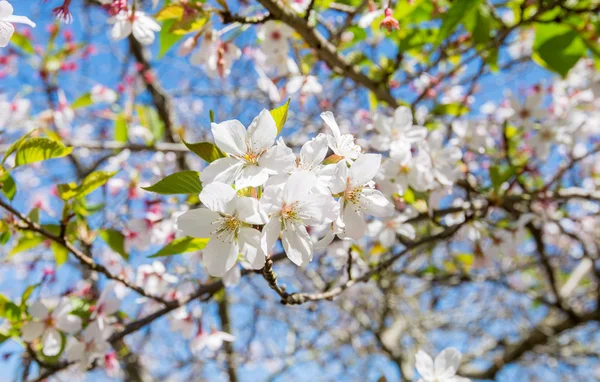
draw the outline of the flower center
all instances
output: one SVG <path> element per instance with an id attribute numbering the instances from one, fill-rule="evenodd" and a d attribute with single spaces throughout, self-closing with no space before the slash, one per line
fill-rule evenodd
<path id="1" fill-rule="evenodd" d="M 347 184 L 346 188 L 344 192 L 344 200 L 345 200 L 354 204 L 358 206 L 359 205 L 360 197 L 361 197 L 364 186 L 353 187 L 350 183 L 350 178 L 347 179 Z"/>
<path id="2" fill-rule="evenodd" d="M 237 235 L 241 224 L 240 220 L 236 216 L 226 215 L 216 220 L 214 224 L 216 224 L 219 226 L 215 232 L 216 237 L 226 241 L 230 242 L 237 239 Z"/>

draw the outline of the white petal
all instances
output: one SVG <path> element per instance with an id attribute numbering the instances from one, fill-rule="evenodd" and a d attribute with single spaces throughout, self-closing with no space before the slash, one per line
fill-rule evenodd
<path id="1" fill-rule="evenodd" d="M 273 118 L 269 111 L 264 108 L 257 117 L 256 117 L 248 128 L 249 147 L 253 153 L 259 153 L 260 151 L 269 149 L 274 144 L 277 133 L 277 127 Z"/>
<path id="2" fill-rule="evenodd" d="M 427 130 L 425 127 L 419 126 L 412 126 L 404 133 L 404 137 L 407 143 L 415 143 L 421 141 L 425 139 L 427 135 Z"/>
<path id="3" fill-rule="evenodd" d="M 435 377 L 434 366 L 434 362 L 432 358 L 428 354 L 421 350 L 419 350 L 415 356 L 416 360 L 416 364 L 415 366 L 421 377 L 427 381 L 434 381 Z"/>
<path id="4" fill-rule="evenodd" d="M 323 162 L 328 151 L 328 147 L 327 138 L 325 134 L 319 134 L 319 135 L 303 145 L 300 152 L 300 161 L 305 169 L 309 170 L 315 167 Z"/>
<path id="5" fill-rule="evenodd" d="M 114 41 L 123 39 L 127 37 L 131 34 L 132 30 L 132 23 L 127 20 L 118 20 L 120 21 L 116 21 L 111 31 L 111 39 L 116 40 Z"/>
<path id="6" fill-rule="evenodd" d="M 405 130 L 409 129 L 412 125 L 413 121 L 411 109 L 405 106 L 401 106 L 395 109 L 394 116 L 394 128 L 397 128 L 401 130 Z"/>
<path id="7" fill-rule="evenodd" d="M 14 10 L 11 4 L 7 1 L 2 0 L 4 1 L 0 1 L 0 20 L 3 19 L 7 18 L 13 14 Z"/>
<path id="8" fill-rule="evenodd" d="M 253 165 L 248 166 L 244 166 L 240 172 L 238 177 L 235 183 L 237 189 L 240 189 L 248 187 L 257 187 L 263 185 L 267 182 L 269 175 L 269 171 L 266 167 Z"/>
<path id="9" fill-rule="evenodd" d="M 261 244 L 261 232 L 252 228 L 244 227 L 240 229 L 239 236 L 239 240 L 240 250 L 243 255 L 251 265 L 253 269 L 260 269 L 264 267 L 265 263 L 265 254 L 262 249 Z"/>
<path id="10" fill-rule="evenodd" d="M 401 235 L 409 238 L 412 240 L 414 240 L 416 236 L 416 232 L 414 227 L 412 225 L 408 224 L 401 224 L 396 230 L 397 233 Z"/>
<path id="11" fill-rule="evenodd" d="M 288 224 L 282 233 L 282 243 L 287 256 L 293 263 L 299 266 L 306 264 L 312 260 L 313 243 L 306 229 L 303 225 L 293 224 Z"/>
<path id="12" fill-rule="evenodd" d="M 277 213 L 281 209 L 283 202 L 283 185 L 277 184 L 266 187 L 259 202 L 259 205 L 262 210 L 268 216 Z M 270 179 L 274 179 L 273 177 Z"/>
<path id="13" fill-rule="evenodd" d="M 259 207 L 259 202 L 257 199 L 249 197 L 239 197 L 237 200 L 237 206 L 236 208 L 239 219 L 244 222 L 257 225 L 265 224 L 267 220 L 266 216 Z"/>
<path id="14" fill-rule="evenodd" d="M 331 185 L 331 191 L 334 195 L 342 192 L 345 190 L 349 173 L 349 170 L 345 161 L 342 160 L 336 164 L 336 172 L 332 180 Z"/>
<path id="15" fill-rule="evenodd" d="M 280 174 L 286 172 L 291 172 L 295 166 L 296 157 L 291 149 L 284 145 L 277 144 L 269 149 L 268 151 L 259 158 L 259 166 L 269 169 L 273 173 Z"/>
<path id="16" fill-rule="evenodd" d="M 0 19 L 0 47 L 6 47 L 8 44 L 14 32 L 14 27 L 11 23 L 5 22 Z"/>
<path id="17" fill-rule="evenodd" d="M 27 17 L 23 16 L 19 16 L 14 15 L 7 17 L 3 18 L 3 21 L 13 23 L 25 24 L 33 28 L 37 25 Z"/>
<path id="18" fill-rule="evenodd" d="M 306 225 L 316 225 L 330 223 L 336 220 L 339 214 L 339 205 L 331 195 L 321 194 L 312 194 L 305 197 L 303 201 L 298 208 L 300 217 Z"/>
<path id="19" fill-rule="evenodd" d="M 184 213 L 177 218 L 176 227 L 177 229 L 182 231 L 185 235 L 200 238 L 209 238 L 216 227 L 213 223 L 221 216 L 217 213 L 206 208 L 201 208 L 188 211 Z"/>
<path id="20" fill-rule="evenodd" d="M 212 162 L 208 167 L 204 168 L 200 175 L 200 178 L 204 186 L 214 182 L 220 182 L 231 185 L 239 178 L 243 168 L 243 163 L 237 159 L 232 157 L 227 157 L 218 159 Z"/>
<path id="21" fill-rule="evenodd" d="M 462 355 L 457 349 L 453 348 L 447 348 L 442 351 L 435 359 L 435 374 L 438 379 L 443 380 L 451 377 L 455 375 L 460 365 Z"/>
<path id="22" fill-rule="evenodd" d="M 221 277 L 234 266 L 239 252 L 239 248 L 237 242 L 232 242 L 224 241 L 213 236 L 207 244 L 203 252 L 203 260 L 209 274 L 215 277 Z"/>
<path id="23" fill-rule="evenodd" d="M 42 320 L 46 318 L 48 316 L 49 312 L 47 306 L 40 301 L 39 300 L 35 302 L 34 302 L 28 310 L 30 315 L 35 318 Z"/>
<path id="24" fill-rule="evenodd" d="M 214 137 L 215 144 L 223 151 L 230 154 L 233 154 L 242 156 L 246 154 L 246 146 L 247 134 L 246 130 L 241 122 L 237 120 L 229 120 L 218 124 L 216 123 L 211 123 L 211 130 Z"/>
<path id="25" fill-rule="evenodd" d="M 51 357 L 57 355 L 60 351 L 61 346 L 62 342 L 62 338 L 57 330 L 52 328 L 45 331 L 42 339 L 43 349 L 42 351 L 44 355 Z"/>
<path id="26" fill-rule="evenodd" d="M 393 215 L 395 210 L 393 205 L 390 201 L 386 199 L 380 191 L 375 189 L 366 188 L 362 190 L 362 195 L 359 200 L 361 207 L 365 208 L 367 214 L 372 215 L 378 217 L 385 217 Z"/>
<path id="27" fill-rule="evenodd" d="M 383 230 L 379 236 L 379 240 L 382 246 L 386 248 L 390 247 L 395 243 L 396 239 L 396 235 L 394 231 L 394 230 L 387 228 Z"/>
<path id="28" fill-rule="evenodd" d="M 226 214 L 231 214 L 235 208 L 235 200 L 237 197 L 237 192 L 230 186 L 224 183 L 214 182 L 204 187 L 200 194 L 200 201 L 210 210 Z"/>
<path id="29" fill-rule="evenodd" d="M 367 225 L 362 215 L 352 203 L 347 203 L 343 210 L 343 214 L 342 218 L 345 225 L 344 230 L 345 235 L 355 240 L 359 240 L 360 238 L 364 236 L 367 230 Z"/>
<path id="30" fill-rule="evenodd" d="M 26 342 L 30 342 L 39 337 L 44 333 L 45 326 L 42 322 L 36 321 L 31 321 L 33 322 L 28 322 L 23 325 L 21 330 L 22 332 L 22 339 Z"/>
<path id="31" fill-rule="evenodd" d="M 59 317 L 56 324 L 57 328 L 64 332 L 69 334 L 73 334 L 81 330 L 82 323 L 81 322 L 81 318 L 75 315 L 67 314 Z"/>
<path id="32" fill-rule="evenodd" d="M 320 114 L 321 117 L 330 128 L 336 141 L 339 141 L 341 134 L 339 127 L 332 112 L 328 111 Z"/>
<path id="33" fill-rule="evenodd" d="M 292 203 L 296 201 L 300 201 L 305 199 L 308 195 L 310 191 L 316 183 L 317 179 L 315 175 L 310 172 L 296 172 L 290 175 L 284 187 L 283 198 L 284 202 L 288 203 Z"/>
<path id="34" fill-rule="evenodd" d="M 281 221 L 279 216 L 275 216 L 262 228 L 261 245 L 263 250 L 265 254 L 269 254 L 271 250 L 275 244 L 279 236 L 281 229 Z"/>
<path id="35" fill-rule="evenodd" d="M 133 23 L 132 29 L 133 35 L 142 45 L 149 45 L 153 43 L 155 39 L 155 35 L 154 31 L 149 28 L 147 28 L 144 24 L 139 21 Z"/>
<path id="36" fill-rule="evenodd" d="M 352 186 L 358 186 L 363 185 L 372 180 L 375 176 L 379 170 L 381 162 L 381 154 L 368 154 L 364 154 L 358 157 L 350 169 L 350 177 Z"/>

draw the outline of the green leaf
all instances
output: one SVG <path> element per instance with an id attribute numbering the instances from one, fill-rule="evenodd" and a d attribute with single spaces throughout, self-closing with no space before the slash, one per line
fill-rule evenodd
<path id="1" fill-rule="evenodd" d="M 27 53 L 32 55 L 36 53 L 33 46 L 31 42 L 31 39 L 15 31 L 10 39 L 11 44 L 19 48 L 23 51 Z"/>
<path id="2" fill-rule="evenodd" d="M 55 158 L 63 157 L 70 154 L 73 148 L 71 147 L 66 147 L 59 142 L 46 138 L 31 138 L 22 143 L 19 147 L 16 153 L 15 166 L 16 167 L 23 165 L 37 162 Z"/>
<path id="3" fill-rule="evenodd" d="M 138 113 L 140 120 L 140 125 L 141 125 L 149 129 L 152 133 L 154 140 L 162 140 L 164 133 L 164 124 L 159 117 L 158 112 L 154 108 L 147 106 L 138 105 L 136 109 Z"/>
<path id="4" fill-rule="evenodd" d="M 287 119 L 288 115 L 288 110 L 291 99 L 292 98 L 288 98 L 287 102 L 281 106 L 275 109 L 270 111 L 271 114 L 276 124 L 278 132 L 278 134 L 280 133 Z"/>
<path id="5" fill-rule="evenodd" d="M 165 246 L 163 248 L 153 255 L 149 256 L 151 258 L 174 255 L 184 253 L 196 251 L 204 249 L 209 239 L 203 238 L 182 237 L 174 240 Z"/>
<path id="6" fill-rule="evenodd" d="M 59 243 L 53 241 L 51 244 L 51 248 L 55 256 L 55 261 L 57 268 L 61 266 L 63 264 L 68 260 L 68 250 L 64 246 Z"/>
<path id="7" fill-rule="evenodd" d="M 147 187 L 141 187 L 145 190 L 163 195 L 182 194 L 199 194 L 202 190 L 202 185 L 199 177 L 200 173 L 195 171 L 183 171 L 181 172 L 175 173 L 168 176 L 151 186 Z"/>
<path id="8" fill-rule="evenodd" d="M 78 187 L 76 183 L 72 182 L 71 183 L 65 184 L 58 184 L 56 190 L 57 188 L 57 193 L 60 198 L 64 200 L 67 200 L 73 197 L 77 194 L 77 189 Z"/>
<path id="9" fill-rule="evenodd" d="M 209 118 L 211 123 L 214 123 L 215 119 L 214 113 L 213 110 L 209 110 Z"/>
<path id="10" fill-rule="evenodd" d="M 129 256 L 125 250 L 125 239 L 123 235 L 119 231 L 112 229 L 106 229 L 99 232 L 99 236 L 108 244 L 111 249 L 122 256 L 125 260 L 129 260 Z"/>
<path id="11" fill-rule="evenodd" d="M 175 22 L 174 18 L 166 21 L 162 25 L 161 30 L 159 36 L 159 48 L 158 59 L 160 59 L 180 40 L 185 36 L 181 35 L 177 35 L 170 32 L 171 28 Z"/>
<path id="12" fill-rule="evenodd" d="M 21 297 L 21 301 L 20 305 L 22 309 L 25 307 L 27 302 L 36 288 L 41 285 L 39 282 L 38 284 L 34 284 L 27 287 L 23 293 Z"/>
<path id="13" fill-rule="evenodd" d="M 17 191 L 16 183 L 10 174 L 10 173 L 6 172 L 0 179 L 0 185 L 2 193 L 10 200 L 12 201 Z"/>
<path id="14" fill-rule="evenodd" d="M 11 145 L 7 150 L 3 158 L 2 163 L 3 164 L 11 154 L 17 150 L 20 146 L 36 129 L 34 129 L 11 144 Z"/>
<path id="15" fill-rule="evenodd" d="M 490 167 L 489 171 L 490 179 L 492 183 L 494 190 L 498 191 L 504 182 L 508 181 L 512 176 L 516 174 L 514 167 L 508 166 L 499 166 L 495 165 Z"/>
<path id="16" fill-rule="evenodd" d="M 94 103 L 91 97 L 91 93 L 85 93 L 74 101 L 71 105 L 71 108 L 74 109 L 86 107 L 91 105 Z"/>
<path id="17" fill-rule="evenodd" d="M 2 294 L 0 294 L 0 317 L 3 317 L 12 322 L 15 322 L 21 320 L 21 308 L 17 305 L 11 301 L 5 296 Z"/>
<path id="18" fill-rule="evenodd" d="M 97 171 L 91 173 L 85 177 L 81 184 L 77 189 L 77 193 L 75 196 L 80 198 L 89 194 L 98 188 L 106 184 L 108 180 L 114 176 L 118 171 L 112 172 L 101 171 Z"/>
<path id="19" fill-rule="evenodd" d="M 9 253 L 8 256 L 14 256 L 14 255 L 31 249 L 39 245 L 44 242 L 45 238 L 41 236 L 35 235 L 25 235 L 20 237 L 17 243 Z"/>
<path id="20" fill-rule="evenodd" d="M 442 115 L 461 116 L 469 111 L 469 107 L 461 103 L 452 103 L 450 104 L 440 104 L 436 105 L 432 111 L 432 113 L 438 115 Z"/>
<path id="21" fill-rule="evenodd" d="M 557 23 L 545 23 L 536 25 L 536 33 L 533 48 L 535 55 L 534 59 L 540 64 L 557 73 L 565 77 L 569 71 L 577 62 L 581 58 L 586 55 L 587 50 L 584 42 L 577 31 L 573 30 L 570 26 Z"/>
<path id="22" fill-rule="evenodd" d="M 115 121 L 115 133 L 114 137 L 115 141 L 123 143 L 127 142 L 128 138 L 128 124 L 127 119 L 124 113 L 120 113 L 117 117 Z"/>
<path id="23" fill-rule="evenodd" d="M 216 160 L 222 158 L 226 157 L 226 154 L 221 151 L 215 144 L 209 142 L 191 143 L 187 143 L 184 139 L 183 141 L 184 145 L 191 151 L 206 161 L 206 162 L 211 163 Z"/>
<path id="24" fill-rule="evenodd" d="M 441 42 L 448 38 L 463 20 L 467 17 L 479 7 L 483 0 L 462 0 L 458 1 L 454 1 L 447 12 L 442 15 L 442 23 L 435 46 L 439 46 Z"/>

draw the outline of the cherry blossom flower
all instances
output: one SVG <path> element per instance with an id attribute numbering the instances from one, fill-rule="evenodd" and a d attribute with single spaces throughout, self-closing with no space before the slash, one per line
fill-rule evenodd
<path id="1" fill-rule="evenodd" d="M 514 112 L 510 120 L 516 123 L 520 123 L 527 129 L 531 129 L 535 121 L 543 119 L 546 113 L 541 107 L 543 97 L 543 93 L 540 91 L 535 91 L 527 97 L 524 103 L 522 103 L 512 95 L 509 96 L 510 105 Z"/>
<path id="2" fill-rule="evenodd" d="M 434 177 L 432 171 L 432 166 L 430 157 L 424 152 L 419 152 L 414 158 L 409 150 L 394 152 L 392 156 L 382 164 L 382 172 L 378 179 L 383 187 L 384 183 L 394 190 L 388 194 L 397 193 L 402 196 L 410 186 L 414 191 L 425 191 L 434 187 Z"/>
<path id="3" fill-rule="evenodd" d="M 198 49 L 190 56 L 190 62 L 194 65 L 203 66 L 206 73 L 209 77 L 215 78 L 219 77 L 222 78 L 226 77 L 230 74 L 233 63 L 241 57 L 241 50 L 231 41 L 228 42 L 220 40 L 218 31 L 213 30 L 205 33 L 204 37 Z"/>
<path id="4" fill-rule="evenodd" d="M 177 220 L 177 228 L 187 235 L 193 237 L 210 239 L 203 251 L 203 258 L 209 274 L 216 277 L 221 277 L 234 266 L 239 253 L 243 254 L 255 270 L 264 267 L 265 256 L 260 244 L 260 232 L 249 225 L 266 223 L 266 217 L 259 211 L 258 200 L 247 197 L 238 197 L 236 192 L 231 186 L 218 182 L 214 182 L 204 187 L 199 198 L 206 207 L 185 212 Z"/>
<path id="5" fill-rule="evenodd" d="M 47 356 L 54 356 L 58 354 L 62 345 L 62 339 L 59 331 L 69 334 L 73 334 L 81 329 L 81 318 L 70 314 L 73 308 L 70 302 L 66 299 L 62 299 L 51 311 L 52 304 L 48 301 L 40 300 L 36 301 L 29 307 L 28 311 L 34 320 L 25 323 L 22 328 L 22 337 L 25 342 L 30 342 L 37 338 L 41 337 L 41 341 L 43 346 L 43 353 Z"/>
<path id="6" fill-rule="evenodd" d="M 219 350 L 222 346 L 224 342 L 232 342 L 236 339 L 234 336 L 228 333 L 220 331 L 214 331 L 210 333 L 203 332 L 201 331 L 192 341 L 190 346 L 193 353 L 200 353 L 202 350 L 207 349 L 213 352 Z"/>
<path id="7" fill-rule="evenodd" d="M 139 286 L 144 288 L 150 295 L 160 295 L 165 293 L 168 286 L 177 282 L 179 278 L 166 272 L 166 269 L 163 263 L 159 261 L 155 261 L 151 264 L 145 264 L 141 265 L 137 268 L 136 283 Z"/>
<path id="8" fill-rule="evenodd" d="M 201 309 L 194 310 L 189 313 L 185 306 L 181 306 L 181 307 L 174 310 L 170 317 L 171 329 L 174 331 L 180 331 L 185 339 L 189 339 L 193 337 L 197 324 L 197 320 L 201 315 Z"/>
<path id="9" fill-rule="evenodd" d="M 413 119 L 411 109 L 400 105 L 395 111 L 393 117 L 389 117 L 379 114 L 375 115 L 373 123 L 376 131 L 379 133 L 373 140 L 372 144 L 377 150 L 384 151 L 390 150 L 395 151 L 403 151 L 410 150 L 410 145 L 424 140 L 427 135 L 427 129 L 422 126 L 413 125 Z"/>
<path id="10" fill-rule="evenodd" d="M 272 186 L 266 188 L 260 201 L 260 205 L 270 219 L 263 229 L 262 236 L 262 244 L 266 254 L 273 247 L 281 232 L 284 250 L 290 260 L 298 266 L 304 265 L 312 260 L 313 250 L 312 240 L 306 229 L 305 225 L 317 225 L 333 222 L 338 216 L 338 205 L 331 195 L 310 193 L 317 181 L 317 177 L 309 172 L 297 172 L 292 174 L 283 186 Z"/>
<path id="11" fill-rule="evenodd" d="M 90 97 L 94 103 L 102 103 L 102 102 L 111 104 L 116 102 L 118 97 L 117 93 L 113 90 L 102 85 L 98 84 L 91 88 Z"/>
<path id="12" fill-rule="evenodd" d="M 358 241 L 367 231 L 367 225 L 365 221 L 364 214 L 380 217 L 386 217 L 394 214 L 394 206 L 382 194 L 379 190 L 375 190 L 373 180 L 379 169 L 382 155 L 376 154 L 364 154 L 357 158 L 353 165 L 349 169 L 344 161 L 338 162 L 337 171 L 331 190 L 334 194 L 343 193 L 339 200 L 340 206 L 340 219 L 343 223 L 342 235 Z"/>
<path id="13" fill-rule="evenodd" d="M 339 126 L 336 121 L 332 112 L 322 112 L 320 116 L 330 128 L 333 134 L 334 135 L 327 135 L 328 143 L 334 153 L 344 158 L 347 163 L 351 164 L 360 155 L 362 150 L 361 147 L 354 143 L 354 137 L 350 134 L 341 134 Z"/>
<path id="14" fill-rule="evenodd" d="M 69 362 L 75 363 L 80 372 L 85 372 L 92 364 L 95 360 L 103 359 L 106 352 L 110 349 L 110 345 L 107 341 L 105 332 L 100 327 L 98 321 L 93 321 L 84 329 L 82 339 L 78 341 L 71 337 L 65 349 L 66 360 Z"/>
<path id="15" fill-rule="evenodd" d="M 153 43 L 155 39 L 155 33 L 161 30 L 161 26 L 143 12 L 140 11 L 124 10 L 113 16 L 108 21 L 109 24 L 114 24 L 111 34 L 111 39 L 117 41 L 126 38 L 133 33 L 134 38 L 142 44 L 145 45 L 149 45 Z"/>
<path id="16" fill-rule="evenodd" d="M 396 241 L 396 235 L 400 235 L 408 238 L 414 240 L 416 236 L 416 232 L 414 227 L 405 221 L 411 218 L 417 216 L 417 212 L 413 208 L 409 208 L 401 214 L 393 218 L 385 220 L 375 220 L 370 223 L 368 228 L 371 236 L 377 238 L 382 246 L 388 248 L 392 246 Z"/>
<path id="17" fill-rule="evenodd" d="M 37 25 L 28 18 L 24 16 L 17 16 L 12 14 L 14 10 L 12 6 L 8 1 L 2 0 L 0 3 L 0 47 L 6 47 L 15 31 L 14 27 L 11 23 L 16 23 L 25 24 L 33 28 Z"/>
<path id="18" fill-rule="evenodd" d="M 421 377 L 420 382 L 465 382 L 470 381 L 470 379 L 457 376 L 456 373 L 460 365 L 461 357 L 461 353 L 457 350 L 453 348 L 447 348 L 440 353 L 435 359 L 435 361 L 426 353 L 421 350 L 416 354 L 416 367 Z"/>
<path id="19" fill-rule="evenodd" d="M 66 24 L 68 24 L 72 23 L 73 19 L 73 17 L 69 9 L 70 4 L 72 0 L 64 0 L 62 5 L 53 9 L 52 13 L 56 19 Z"/>
<path id="20" fill-rule="evenodd" d="M 295 158 L 292 151 L 285 146 L 279 145 L 273 146 L 277 133 L 277 128 L 272 116 L 267 110 L 263 110 L 253 121 L 247 129 L 237 120 L 226 121 L 218 124 L 213 123 L 211 128 L 216 144 L 223 152 L 228 153 L 229 157 L 219 159 L 211 163 L 201 174 L 202 184 L 208 184 L 212 182 L 222 182 L 228 184 L 235 184 L 237 188 L 254 187 L 262 185 L 268 180 L 269 175 L 277 174 L 283 171 L 289 170 L 293 167 Z"/>
<path id="21" fill-rule="evenodd" d="M 431 161 L 432 173 L 436 180 L 441 184 L 445 186 L 449 186 L 452 185 L 459 174 L 459 169 L 456 164 L 462 157 L 462 153 L 459 147 L 450 142 L 446 145 L 443 144 L 444 138 L 442 132 L 437 130 L 430 134 L 426 142 L 427 143 L 421 147 L 429 156 Z"/>
<path id="22" fill-rule="evenodd" d="M 100 330 L 105 330 L 106 323 L 110 316 L 118 311 L 121 304 L 121 300 L 115 293 L 115 282 L 110 282 L 105 287 L 92 311 L 90 318 L 97 321 Z"/>

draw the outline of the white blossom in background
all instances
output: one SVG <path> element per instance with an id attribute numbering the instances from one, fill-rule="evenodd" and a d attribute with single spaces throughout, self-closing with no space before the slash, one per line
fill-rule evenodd
<path id="1" fill-rule="evenodd" d="M 409 187 L 416 191 L 424 192 L 432 188 L 435 185 L 431 159 L 425 151 L 420 151 L 417 155 L 413 156 L 409 150 L 395 152 L 386 160 L 382 166 L 382 170 L 378 176 L 377 181 L 388 194 L 398 193 L 399 195 L 403 195 Z"/>
<path id="2" fill-rule="evenodd" d="M 107 333 L 101 329 L 98 321 L 92 321 L 83 331 L 81 340 L 75 340 L 72 336 L 69 340 L 65 349 L 66 361 L 74 363 L 80 372 L 85 372 L 92 364 L 95 360 L 103 359 L 105 355 L 110 349 L 110 345 L 107 341 Z"/>
<path id="3" fill-rule="evenodd" d="M 190 57 L 190 63 L 203 67 L 207 75 L 212 78 L 226 78 L 231 72 L 231 68 L 234 62 L 241 57 L 241 51 L 232 41 L 222 41 L 218 33 L 215 29 L 205 33 L 199 47 Z"/>
<path id="4" fill-rule="evenodd" d="M 528 130 L 534 126 L 534 122 L 543 119 L 547 113 L 542 107 L 543 93 L 540 91 L 533 91 L 532 94 L 528 95 L 524 103 L 521 103 L 513 94 L 509 95 L 508 99 L 514 114 L 508 120 L 521 125 Z"/>
<path id="5" fill-rule="evenodd" d="M 177 218 L 177 228 L 189 236 L 200 238 L 211 238 L 203 251 L 203 260 L 210 275 L 217 277 L 221 277 L 235 265 L 239 253 L 242 253 L 255 269 L 263 268 L 265 261 L 265 256 L 260 244 L 260 232 L 250 225 L 266 223 L 266 217 L 259 211 L 257 199 L 246 197 L 239 197 L 232 187 L 223 183 L 215 182 L 204 187 L 199 198 L 206 207 L 188 211 Z"/>
<path id="6" fill-rule="evenodd" d="M 99 297 L 89 319 L 96 320 L 100 330 L 104 331 L 110 321 L 110 316 L 118 312 L 121 305 L 121 300 L 115 292 L 116 282 L 109 282 L 105 287 Z"/>
<path id="7" fill-rule="evenodd" d="M 115 91 L 109 88 L 99 84 L 92 86 L 90 94 L 91 99 L 95 103 L 105 103 L 112 104 L 117 101 L 118 95 Z"/>
<path id="8" fill-rule="evenodd" d="M 277 174 L 283 171 L 289 171 L 294 165 L 295 157 L 290 149 L 285 146 L 279 145 L 273 146 L 278 132 L 275 122 L 269 111 L 263 110 L 253 121 L 247 129 L 237 120 L 226 121 L 218 124 L 212 122 L 211 129 L 214 137 L 215 143 L 221 150 L 230 156 L 218 159 L 203 170 L 200 176 L 203 184 L 208 184 L 212 182 L 220 182 L 228 184 L 235 184 L 236 188 L 254 187 L 263 185 L 271 175 Z"/>
<path id="9" fill-rule="evenodd" d="M 24 324 L 22 328 L 22 339 L 26 342 L 30 342 L 40 337 L 43 347 L 43 353 L 47 356 L 54 356 L 58 354 L 62 345 L 62 338 L 60 332 L 68 334 L 73 334 L 81 329 L 81 319 L 77 316 L 70 314 L 73 307 L 67 298 L 63 298 L 57 305 L 53 307 L 51 302 L 43 300 L 39 300 L 35 302 L 29 307 L 28 312 L 32 316 L 32 320 Z"/>
<path id="10" fill-rule="evenodd" d="M 191 342 L 190 346 L 193 353 L 197 354 L 201 352 L 206 349 L 212 352 L 218 351 L 222 346 L 224 342 L 232 342 L 236 339 L 234 336 L 228 333 L 220 331 L 214 331 L 210 333 L 203 332 L 198 333 Z"/>
<path id="11" fill-rule="evenodd" d="M 123 11 L 108 19 L 108 23 L 113 25 L 110 36 L 112 40 L 118 41 L 126 38 L 133 33 L 134 38 L 143 45 L 149 45 L 153 43 L 155 39 L 155 33 L 160 31 L 161 29 L 160 25 L 152 18 L 143 13 L 145 12 L 128 10 L 129 11 Z"/>
<path id="12" fill-rule="evenodd" d="M 159 261 L 155 261 L 151 264 L 145 264 L 141 265 L 137 268 L 136 285 L 144 288 L 146 292 L 152 295 L 161 295 L 165 293 L 170 285 L 174 284 L 178 281 L 177 277 L 166 272 L 166 269 L 163 263 Z"/>
<path id="13" fill-rule="evenodd" d="M 297 172 L 292 174 L 283 186 L 275 185 L 266 188 L 260 201 L 260 205 L 265 213 L 269 216 L 269 221 L 264 227 L 262 233 L 262 244 L 266 254 L 270 251 L 281 234 L 281 238 L 285 253 L 292 262 L 299 266 L 304 265 L 312 260 L 313 252 L 313 242 L 304 225 L 319 225 L 333 222 L 338 216 L 338 205 L 331 195 L 315 193 L 310 193 L 317 181 L 316 176 L 309 172 Z"/>
<path id="14" fill-rule="evenodd" d="M 494 143 L 494 140 L 490 133 L 488 126 L 484 123 L 471 121 L 457 120 L 452 123 L 452 129 L 457 136 L 459 140 L 458 144 L 467 148 L 467 149 L 477 153 L 482 154 L 489 148 L 493 147 Z"/>
<path id="15" fill-rule="evenodd" d="M 462 157 L 462 153 L 459 147 L 452 142 L 448 142 L 448 144 L 444 145 L 444 136 L 440 130 L 436 130 L 430 134 L 425 143 L 425 144 L 420 147 L 429 155 L 431 161 L 432 173 L 436 180 L 443 186 L 451 186 L 460 174 L 457 164 Z"/>
<path id="16" fill-rule="evenodd" d="M 15 31 L 14 26 L 11 24 L 14 23 L 25 24 L 33 28 L 37 25 L 28 18 L 29 17 L 13 15 L 14 10 L 12 6 L 8 1 L 2 0 L 0 3 L 0 48 L 6 47 Z"/>
<path id="17" fill-rule="evenodd" d="M 369 224 L 368 229 L 371 237 L 377 238 L 383 247 L 389 248 L 397 242 L 397 235 L 399 235 L 414 240 L 416 236 L 416 232 L 414 227 L 410 223 L 406 223 L 406 221 L 417 216 L 418 215 L 417 211 L 409 207 L 396 217 L 383 220 L 374 220 Z"/>
<path id="18" fill-rule="evenodd" d="M 16 98 L 11 101 L 1 98 L 0 99 L 0 130 L 15 131 L 24 129 L 28 123 L 27 121 L 31 107 L 31 101 L 23 98 Z"/>
<path id="19" fill-rule="evenodd" d="M 428 354 L 421 350 L 416 355 L 416 368 L 421 377 L 418 382 L 468 382 L 470 379 L 457 376 L 456 374 L 460 365 L 462 355 L 459 351 L 453 348 L 447 348 L 440 353 L 434 360 Z"/>
<path id="20" fill-rule="evenodd" d="M 382 114 L 377 113 L 373 119 L 373 124 L 375 129 L 378 133 L 372 140 L 371 145 L 376 149 L 380 151 L 385 151 L 390 150 L 394 152 L 410 150 L 411 144 L 423 141 L 427 135 L 427 130 L 424 126 L 413 125 L 412 111 L 408 107 L 401 106 L 396 109 L 393 117 L 388 117 Z"/>

